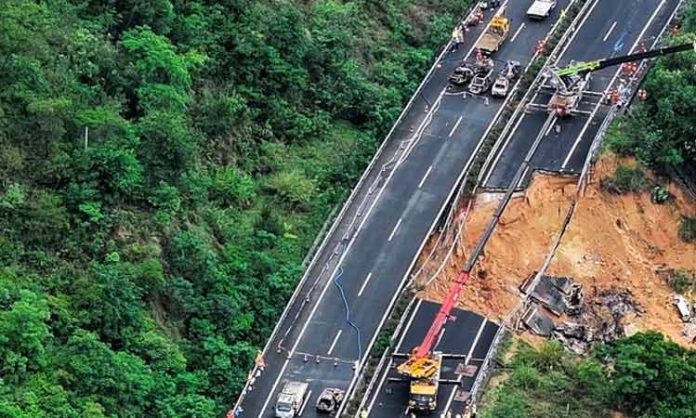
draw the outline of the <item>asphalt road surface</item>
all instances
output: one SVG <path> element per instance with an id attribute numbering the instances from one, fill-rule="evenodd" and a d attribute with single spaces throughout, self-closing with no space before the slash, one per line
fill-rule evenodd
<path id="1" fill-rule="evenodd" d="M 452 321 L 448 323 L 435 349 L 443 353 L 443 364 L 440 380 L 457 382 L 441 383 L 436 410 L 431 416 L 440 417 L 442 413 L 448 410 L 460 411 L 464 409 L 464 401 L 472 387 L 485 357 L 499 328 L 496 324 L 473 312 L 455 309 Z M 408 382 L 401 379 L 395 368 L 405 360 L 408 352 L 421 342 L 440 306 L 434 303 L 419 300 L 406 321 L 407 326 L 397 338 L 395 353 L 388 365 L 378 372 L 378 385 L 365 403 L 369 416 L 391 418 L 405 415 L 408 402 Z"/>
<path id="2" fill-rule="evenodd" d="M 612 0 L 598 0 L 582 26 L 558 60 L 559 68 L 568 65 L 571 60 L 582 61 L 624 55 L 639 49 L 642 42 L 648 48 L 666 24 L 678 4 L 679 0 L 635 0 L 630 3 Z M 598 96 L 584 96 L 580 109 L 592 113 L 592 117 L 580 115 L 556 120 L 554 127 L 549 131 L 532 159 L 531 168 L 520 181 L 520 189 L 527 186 L 535 169 L 554 172 L 577 173 L 581 170 L 593 139 L 607 113 L 607 107 L 600 104 Z M 545 112 L 534 112 L 523 116 L 506 140 L 501 151 L 484 180 L 484 187 L 488 189 L 507 189 L 523 159 L 547 117 Z M 615 79 L 620 67 L 608 67 L 592 74 L 590 89 L 595 92 L 604 92 Z M 531 102 L 545 105 L 551 97 L 547 94 L 540 93 Z"/>
<path id="3" fill-rule="evenodd" d="M 440 67 L 428 81 L 422 93 L 422 101 L 429 107 L 413 106 L 393 132 L 396 139 L 407 140 L 422 130 L 422 134 L 413 141 L 407 156 L 395 167 L 357 233 L 341 255 L 340 262 L 332 278 L 321 284 L 303 308 L 291 306 L 290 310 L 299 311 L 298 321 L 292 321 L 295 315 L 289 315 L 279 328 L 284 336 L 281 352 L 275 352 L 279 342 L 272 341 L 265 355 L 265 368 L 241 401 L 242 417 L 271 417 L 278 392 L 287 381 L 305 381 L 310 383 L 311 395 L 302 417 L 317 416 L 314 406 L 318 395 L 325 386 L 348 388 L 356 373 L 355 366 L 365 355 L 403 284 L 416 257 L 484 136 L 501 108 L 502 100 L 449 94 L 445 90 L 448 76 L 465 55 L 470 54 L 482 28 L 473 28 L 467 35 L 466 41 L 456 52 L 444 55 Z M 560 1 L 559 6 L 551 17 L 541 22 L 526 21 L 527 1 L 511 0 L 506 15 L 512 19 L 511 37 L 494 56 L 497 61 L 516 60 L 525 65 L 530 61 L 537 41 L 546 35 L 568 0 Z M 304 298 L 299 298 L 295 303 L 300 306 Z M 487 20 L 493 15 L 488 11 Z"/>

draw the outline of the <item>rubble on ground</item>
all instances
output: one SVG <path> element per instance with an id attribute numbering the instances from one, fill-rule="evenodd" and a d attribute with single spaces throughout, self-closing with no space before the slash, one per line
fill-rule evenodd
<path id="1" fill-rule="evenodd" d="M 629 289 L 612 288 L 604 289 L 593 289 L 592 294 L 585 299 L 580 285 L 568 277 L 555 277 L 542 275 L 535 280 L 533 275 L 522 284 L 521 290 L 530 296 L 531 301 L 522 315 L 521 323 L 535 335 L 556 339 L 573 352 L 584 355 L 594 344 L 611 342 L 629 333 L 627 329 L 633 320 L 645 313 L 643 307 L 637 302 Z M 553 319 L 547 312 L 558 318 Z"/>

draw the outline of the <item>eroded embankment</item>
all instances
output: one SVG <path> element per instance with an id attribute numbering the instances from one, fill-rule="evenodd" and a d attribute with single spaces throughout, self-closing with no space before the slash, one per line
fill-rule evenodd
<path id="1" fill-rule="evenodd" d="M 677 236 L 681 216 L 696 214 L 696 206 L 688 201 L 675 185 L 668 186 L 675 198 L 671 203 L 659 205 L 651 203 L 649 193 L 633 193 L 619 196 L 606 193 L 599 189 L 599 179 L 613 172 L 618 162 L 614 157 L 604 157 L 597 163 L 592 181 L 578 202 L 573 218 L 547 271 L 551 275 L 572 277 L 582 284 L 588 294 L 597 289 L 628 288 L 646 312 L 631 322 L 633 330 L 659 330 L 685 346 L 690 343 L 681 333 L 683 326 L 672 303 L 674 293 L 659 273 L 667 268 L 696 270 L 696 245 L 681 242 Z M 528 190 L 511 201 L 486 248 L 484 255 L 458 306 L 487 315 L 490 319 L 501 320 L 519 303 L 518 287 L 526 277 L 540 268 L 562 224 L 575 192 L 576 179 L 537 174 Z M 419 294 L 426 299 L 440 301 L 446 295 L 449 285 L 488 222 L 498 202 L 498 196 L 482 194 L 478 196 L 463 233 L 464 249 L 459 249 L 439 277 Z"/>

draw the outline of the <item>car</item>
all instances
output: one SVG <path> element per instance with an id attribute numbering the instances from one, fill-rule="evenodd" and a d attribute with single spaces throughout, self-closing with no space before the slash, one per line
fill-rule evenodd
<path id="1" fill-rule="evenodd" d="M 492 83 L 492 71 L 485 74 L 478 75 L 474 77 L 469 86 L 469 91 L 473 94 L 481 94 L 486 92 L 490 87 Z"/>
<path id="2" fill-rule="evenodd" d="M 510 82 L 507 78 L 503 77 L 498 77 L 495 81 L 491 89 L 491 95 L 495 97 L 503 97 L 507 96 Z"/>

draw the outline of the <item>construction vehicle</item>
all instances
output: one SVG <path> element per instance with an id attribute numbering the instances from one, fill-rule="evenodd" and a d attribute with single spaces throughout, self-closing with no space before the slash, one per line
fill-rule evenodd
<path id="1" fill-rule="evenodd" d="M 473 63 L 464 62 L 454 70 L 453 74 L 449 77 L 449 81 L 453 86 L 467 88 L 475 76 L 488 73 L 493 70 L 494 64 L 490 58 L 482 57 Z"/>
<path id="2" fill-rule="evenodd" d="M 545 18 L 549 16 L 556 6 L 556 0 L 535 0 L 527 11 L 526 14 L 532 19 L 540 20 Z"/>
<path id="3" fill-rule="evenodd" d="M 506 40 L 511 27 L 509 19 L 501 15 L 493 17 L 488 27 L 478 42 L 475 47 L 489 54 L 497 51 L 502 43 Z"/>
<path id="4" fill-rule="evenodd" d="M 499 74 L 494 83 L 491 90 L 491 95 L 495 97 L 506 97 L 508 93 L 511 83 L 519 76 L 520 68 L 520 63 L 517 61 L 508 61 L 503 69 Z"/>
<path id="5" fill-rule="evenodd" d="M 590 92 L 589 88 L 592 72 L 616 65 L 650 58 L 665 55 L 692 50 L 696 50 L 696 43 L 688 43 L 679 45 L 655 49 L 612 58 L 601 59 L 588 62 L 579 62 L 571 61 L 570 66 L 560 69 L 550 67 L 546 69 L 540 89 L 552 90 L 552 97 L 547 105 L 529 104 L 528 108 L 545 110 L 559 117 L 587 113 L 578 109 L 584 94 L 604 95 L 601 93 Z"/>
<path id="6" fill-rule="evenodd" d="M 300 414 L 301 409 L 305 402 L 309 386 L 309 384 L 305 382 L 297 382 L 291 381 L 286 383 L 278 397 L 275 407 L 275 416 L 278 418 L 292 418 Z"/>

